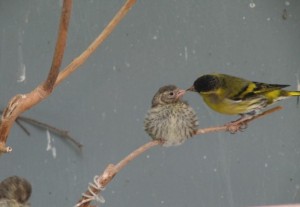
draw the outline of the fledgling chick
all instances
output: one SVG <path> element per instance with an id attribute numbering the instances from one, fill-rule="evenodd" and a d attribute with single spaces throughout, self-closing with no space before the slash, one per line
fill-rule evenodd
<path id="1" fill-rule="evenodd" d="M 31 185 L 26 179 L 18 177 L 19 176 L 13 176 L 5 179 L 0 183 L 0 207 L 30 207 L 30 206 L 27 202 L 31 194 L 32 188 L 31 190 Z"/>
<path id="2" fill-rule="evenodd" d="M 186 101 L 181 100 L 181 98 L 184 94 L 186 90 L 182 90 L 177 87 L 173 85 L 168 85 L 162 87 L 157 91 L 152 100 L 152 105 L 150 109 L 147 114 L 144 122 L 145 130 L 154 140 L 159 139 L 163 141 L 163 146 L 174 146 L 182 144 L 186 139 L 192 137 L 195 133 L 198 127 L 197 115 L 196 114 L 192 107 L 190 107 Z"/>

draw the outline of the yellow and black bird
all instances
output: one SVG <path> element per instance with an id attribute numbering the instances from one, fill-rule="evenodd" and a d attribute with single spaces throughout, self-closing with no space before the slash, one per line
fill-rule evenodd
<path id="1" fill-rule="evenodd" d="M 189 106 L 187 102 L 184 101 L 180 98 L 184 95 L 185 91 L 173 85 L 168 85 L 162 87 L 157 91 L 152 100 L 152 105 L 145 118 L 144 124 L 145 130 L 154 140 L 158 139 L 163 141 L 163 146 L 174 146 L 182 144 L 187 138 L 192 137 L 195 133 L 198 127 L 197 115 L 191 106 Z"/>
<path id="2" fill-rule="evenodd" d="M 281 89 L 290 85 L 270 84 L 251 81 L 245 79 L 224 74 L 219 74 L 215 73 L 201 76 L 194 82 L 193 86 L 186 90 L 190 91 L 194 91 L 200 94 L 205 102 L 209 107 L 215 111 L 223 114 L 234 115 L 240 114 L 244 120 L 248 119 L 261 113 L 264 108 L 280 100 L 288 98 L 292 96 L 300 96 L 300 91 L 289 91 Z"/>

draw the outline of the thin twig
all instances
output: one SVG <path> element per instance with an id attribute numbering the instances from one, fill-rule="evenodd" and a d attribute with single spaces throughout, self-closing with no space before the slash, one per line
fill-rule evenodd
<path id="1" fill-rule="evenodd" d="M 16 122 L 25 133 L 29 136 L 30 136 L 30 133 L 25 126 L 20 123 L 20 121 L 23 121 L 37 127 L 48 130 L 53 133 L 59 136 L 60 137 L 64 138 L 67 140 L 68 140 L 78 147 L 80 149 L 82 149 L 83 145 L 70 136 L 68 131 L 54 127 L 50 125 L 43 122 L 41 122 L 31 118 L 23 116 L 19 116 L 16 120 Z M 1 113 L 4 111 L 0 110 L 0 114 Z"/>
<path id="2" fill-rule="evenodd" d="M 110 34 L 118 24 L 124 17 L 133 5 L 135 4 L 136 0 L 127 0 L 125 3 L 114 17 L 105 28 L 101 33 L 89 46 L 85 51 L 71 62 L 65 69 L 60 72 L 57 78 L 55 85 L 55 87 L 58 85 L 71 74 L 81 65 L 86 61 L 89 57 L 97 48 Z"/>
<path id="3" fill-rule="evenodd" d="M 118 172 L 122 170 L 128 163 L 151 148 L 158 145 L 162 143 L 160 140 L 154 140 L 152 141 L 151 141 L 142 146 L 131 153 L 126 157 L 120 161 L 120 162 L 115 165 L 115 169 L 117 173 Z"/>
<path id="4" fill-rule="evenodd" d="M 228 128 L 228 126 L 224 125 L 223 126 L 219 126 L 206 128 L 202 129 L 198 129 L 195 135 L 199 135 L 208 133 L 224 131 L 229 131 Z M 259 118 L 261 118 L 267 115 L 272 113 L 283 109 L 283 107 L 282 106 L 279 106 L 272 108 L 256 116 L 251 119 L 245 121 L 244 124 L 248 124 L 250 122 L 255 120 Z"/>
<path id="5" fill-rule="evenodd" d="M 31 124 L 37 127 L 44 129 L 46 129 L 55 134 L 59 136 L 68 140 L 78 147 L 80 149 L 81 149 L 83 145 L 70 136 L 68 131 L 60 129 L 57 128 L 45 123 L 38 121 L 34 119 L 22 116 L 19 116 L 17 120 L 20 120 Z"/>
<path id="6" fill-rule="evenodd" d="M 30 135 L 30 133 L 24 125 L 22 125 L 18 119 L 19 118 L 16 119 L 16 123 L 29 137 Z"/>

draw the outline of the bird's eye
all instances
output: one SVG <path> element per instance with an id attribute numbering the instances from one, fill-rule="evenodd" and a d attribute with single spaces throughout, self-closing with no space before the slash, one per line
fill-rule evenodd
<path id="1" fill-rule="evenodd" d="M 169 91 L 169 96 L 172 97 L 174 96 L 174 92 L 172 90 L 170 93 Z"/>

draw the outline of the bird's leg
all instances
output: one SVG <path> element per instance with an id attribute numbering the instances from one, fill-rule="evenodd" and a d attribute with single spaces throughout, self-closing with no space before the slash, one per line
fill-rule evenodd
<path id="1" fill-rule="evenodd" d="M 237 132 L 238 131 L 242 131 L 247 128 L 247 121 L 253 118 L 255 116 L 252 116 L 248 114 L 241 114 L 241 117 L 238 119 L 234 121 L 230 122 L 224 125 L 227 127 L 227 131 L 228 131 L 233 134 Z"/>

